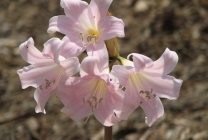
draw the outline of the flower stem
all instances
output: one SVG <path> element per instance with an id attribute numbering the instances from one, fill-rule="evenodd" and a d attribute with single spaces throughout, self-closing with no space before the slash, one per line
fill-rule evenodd
<path id="1" fill-rule="evenodd" d="M 105 126 L 105 129 L 104 140 L 112 140 L 112 126 L 108 127 Z"/>

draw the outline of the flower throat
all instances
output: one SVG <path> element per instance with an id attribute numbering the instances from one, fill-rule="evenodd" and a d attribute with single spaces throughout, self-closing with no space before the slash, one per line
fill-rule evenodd
<path id="1" fill-rule="evenodd" d="M 82 42 L 84 46 L 93 45 L 95 45 L 96 40 L 99 38 L 99 34 L 98 30 L 92 29 L 89 30 L 85 33 L 80 33 L 80 35 Z"/>

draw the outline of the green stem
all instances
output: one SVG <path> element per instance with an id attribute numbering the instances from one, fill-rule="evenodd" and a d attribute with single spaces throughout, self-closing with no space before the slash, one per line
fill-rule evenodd
<path id="1" fill-rule="evenodd" d="M 112 126 L 108 127 L 105 126 L 104 139 L 105 140 L 112 140 Z"/>

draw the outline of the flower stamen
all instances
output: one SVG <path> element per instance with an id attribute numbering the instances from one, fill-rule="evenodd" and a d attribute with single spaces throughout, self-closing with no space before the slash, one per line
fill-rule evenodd
<path id="1" fill-rule="evenodd" d="M 52 79 L 48 80 L 50 79 L 45 79 L 45 80 L 40 86 L 39 84 L 39 89 L 42 90 L 49 90 L 49 89 L 54 87 L 54 85 L 56 85 L 59 81 L 61 77 L 64 73 L 64 69 L 63 68 L 59 66 L 59 72 L 57 76 Z"/>
<path id="2" fill-rule="evenodd" d="M 98 108 L 101 103 L 102 103 L 103 97 L 105 93 L 104 93 L 107 87 L 106 88 L 106 83 L 102 80 L 99 79 L 94 81 L 97 83 L 95 87 L 93 92 L 91 94 L 89 98 L 89 96 L 85 98 L 83 98 L 83 102 L 86 103 L 87 103 L 87 106 L 88 104 L 91 109 L 93 113 L 94 111 L 94 110 Z"/>
<path id="3" fill-rule="evenodd" d="M 97 30 L 91 29 L 89 30 L 85 33 L 80 33 L 80 37 L 82 42 L 84 46 L 93 45 L 94 46 L 96 42 L 96 41 L 99 37 L 99 32 Z"/>
<path id="4" fill-rule="evenodd" d="M 141 81 L 142 79 L 142 75 L 138 73 L 135 73 L 131 75 L 130 78 L 132 83 L 137 90 L 139 94 L 139 96 L 140 96 L 146 101 L 150 100 L 156 97 L 156 94 L 153 93 L 153 89 L 150 90 L 150 91 L 145 88 Z M 141 100 L 140 105 L 142 102 Z"/>
<path id="5" fill-rule="evenodd" d="M 153 89 L 151 89 L 151 91 L 146 90 L 142 90 L 138 93 L 140 93 L 140 97 L 141 95 L 146 101 L 156 97 L 156 94 L 151 93 L 153 92 Z"/>

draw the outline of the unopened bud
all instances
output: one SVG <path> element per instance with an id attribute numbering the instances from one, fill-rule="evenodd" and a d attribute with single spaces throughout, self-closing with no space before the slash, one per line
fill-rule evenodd
<path id="1" fill-rule="evenodd" d="M 119 45 L 116 37 L 111 39 L 105 41 L 105 42 L 108 52 L 110 58 L 117 58 L 119 55 Z"/>
<path id="2" fill-rule="evenodd" d="M 133 62 L 120 56 L 118 58 L 117 56 L 117 60 L 122 64 L 120 65 L 129 66 L 135 67 L 134 66 Z"/>

